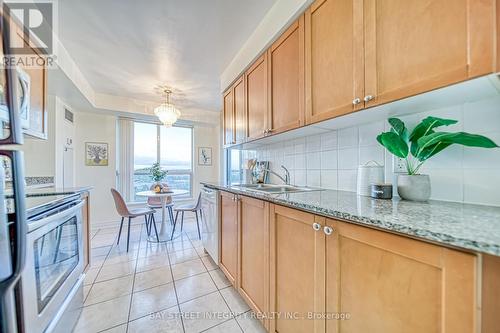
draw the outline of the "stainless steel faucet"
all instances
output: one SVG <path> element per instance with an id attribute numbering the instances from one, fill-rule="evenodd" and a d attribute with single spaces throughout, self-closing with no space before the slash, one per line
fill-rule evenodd
<path id="1" fill-rule="evenodd" d="M 284 177 L 280 175 L 274 171 L 270 169 L 263 169 L 266 171 L 275 175 L 287 185 L 290 185 L 290 173 L 288 169 L 285 166 L 281 165 L 281 168 L 283 168 L 285 172 L 285 173 Z"/>

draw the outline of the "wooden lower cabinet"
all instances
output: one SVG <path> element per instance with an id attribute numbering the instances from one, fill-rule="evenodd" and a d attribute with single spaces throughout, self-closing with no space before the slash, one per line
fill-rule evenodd
<path id="1" fill-rule="evenodd" d="M 240 215 L 239 252 L 238 284 L 238 290 L 241 295 L 249 305 L 256 313 L 265 315 L 268 311 L 269 297 L 269 203 L 259 200 L 243 196 L 239 198 Z M 267 320 L 262 320 L 263 325 L 267 327 Z"/>
<path id="2" fill-rule="evenodd" d="M 476 256 L 396 235 L 346 223 L 327 219 L 327 225 L 333 228 L 333 233 L 326 237 L 326 313 L 344 313 L 349 316 L 349 320 L 326 320 L 326 332 L 381 332 L 385 333 L 398 332 L 476 332 L 478 306 L 476 302 Z"/>
<path id="3" fill-rule="evenodd" d="M 228 192 L 220 192 L 221 216 L 220 259 L 219 265 L 222 271 L 233 285 L 236 286 L 236 282 L 238 259 L 238 207 L 237 196 Z"/>
<path id="4" fill-rule="evenodd" d="M 271 246 L 270 251 L 270 292 L 271 312 L 275 314 L 270 323 L 270 332 L 324 332 L 325 320 L 307 320 L 308 313 L 323 313 L 325 308 L 324 255 L 325 233 L 313 230 L 314 223 L 321 223 L 325 219 L 296 210 L 271 204 L 270 213 Z"/>
<path id="5" fill-rule="evenodd" d="M 500 259 L 485 255 L 480 287 L 480 256 L 345 222 L 329 219 L 294 209 L 272 204 L 256 199 L 222 192 L 221 268 L 249 306 L 263 318 L 262 322 L 268 332 L 356 333 L 361 332 L 385 333 L 400 332 L 481 332 L 495 332 L 496 311 L 500 303 L 495 295 L 500 295 L 500 285 L 497 274 L 500 270 Z M 480 297 L 483 301 L 481 310 Z"/>

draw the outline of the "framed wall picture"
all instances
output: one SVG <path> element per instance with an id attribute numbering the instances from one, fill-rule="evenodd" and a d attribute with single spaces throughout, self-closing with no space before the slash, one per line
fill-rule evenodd
<path id="1" fill-rule="evenodd" d="M 107 143 L 89 142 L 85 142 L 85 164 L 88 166 L 108 166 L 109 151 Z"/>
<path id="2" fill-rule="evenodd" d="M 208 147 L 199 147 L 198 150 L 198 165 L 207 166 L 211 166 L 212 164 L 212 148 Z"/>

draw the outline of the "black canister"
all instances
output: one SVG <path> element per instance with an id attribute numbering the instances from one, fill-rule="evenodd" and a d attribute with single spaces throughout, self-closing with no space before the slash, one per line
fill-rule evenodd
<path id="1" fill-rule="evenodd" d="M 373 184 L 370 186 L 371 190 L 371 196 L 372 198 L 383 199 L 392 199 L 393 193 L 392 194 L 393 189 L 392 184 Z"/>

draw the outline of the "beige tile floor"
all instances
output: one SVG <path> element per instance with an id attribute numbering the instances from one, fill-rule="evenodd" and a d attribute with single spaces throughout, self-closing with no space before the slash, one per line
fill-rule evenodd
<path id="1" fill-rule="evenodd" d="M 120 244 L 115 245 L 119 226 L 102 228 L 94 230 L 91 242 L 92 248 L 92 264 L 86 275 L 84 288 L 85 300 L 83 311 L 74 332 L 78 333 L 111 332 L 115 333 L 134 332 L 210 332 L 266 332 L 260 323 L 211 258 L 204 253 L 202 243 L 198 239 L 194 220 L 186 219 L 183 234 L 172 242 L 156 244 L 147 241 L 144 226 L 138 222 L 131 227 L 130 250 L 126 253 L 126 233 L 122 233 Z"/>

